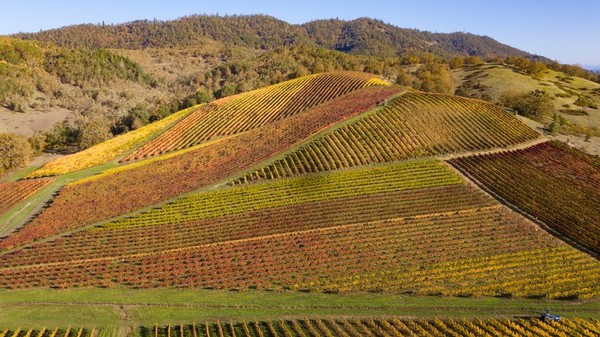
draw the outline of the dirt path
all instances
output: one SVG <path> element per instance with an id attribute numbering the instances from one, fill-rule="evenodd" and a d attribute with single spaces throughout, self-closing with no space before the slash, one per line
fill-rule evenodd
<path id="1" fill-rule="evenodd" d="M 57 192 L 62 186 L 56 186 L 44 196 L 39 196 L 41 199 L 38 201 L 34 201 L 36 206 L 24 215 L 21 214 L 34 203 L 33 201 L 30 201 L 21 207 L 21 209 L 15 212 L 13 216 L 0 226 L 0 237 L 7 236 L 13 232 L 21 228 L 34 219 L 40 212 L 51 200 Z M 20 219 L 15 223 L 11 225 L 11 223 L 16 219 Z"/>
<path id="2" fill-rule="evenodd" d="M 558 135 L 553 137 L 554 138 L 567 144 L 574 148 L 595 156 L 600 156 L 600 137 L 593 137 L 586 142 L 582 137 L 563 135 Z"/>
<path id="3" fill-rule="evenodd" d="M 135 329 L 131 323 L 124 304 L 120 304 L 116 306 L 116 309 L 118 313 L 120 318 L 121 324 L 118 330 L 118 336 L 121 337 L 129 337 L 134 335 Z"/>
<path id="4" fill-rule="evenodd" d="M 470 151 L 450 154 L 437 156 L 435 158 L 440 160 L 445 161 L 456 158 L 460 158 L 475 155 L 493 154 L 507 151 L 511 151 L 524 149 L 549 141 L 549 138 L 545 137 L 541 137 L 534 140 L 522 143 L 520 143 L 517 145 L 505 148 L 497 148 L 475 151 Z"/>

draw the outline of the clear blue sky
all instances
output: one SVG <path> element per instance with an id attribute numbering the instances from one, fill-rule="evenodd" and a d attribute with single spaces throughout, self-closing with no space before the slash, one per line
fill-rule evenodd
<path id="1" fill-rule="evenodd" d="M 397 26 L 437 32 L 449 32 L 462 31 L 489 36 L 499 41 L 529 52 L 542 55 L 568 64 L 600 65 L 600 0 L 378 0 L 296 0 L 292 1 L 274 0 L 167 0 L 163 1 L 153 0 L 3 0 L 0 6 L 0 35 L 22 32 L 32 32 L 81 23 L 119 23 L 140 19 L 155 19 L 165 20 L 193 14 L 267 14 L 291 23 L 302 23 L 316 19 L 329 18 L 352 19 L 365 16 L 379 19 Z"/>

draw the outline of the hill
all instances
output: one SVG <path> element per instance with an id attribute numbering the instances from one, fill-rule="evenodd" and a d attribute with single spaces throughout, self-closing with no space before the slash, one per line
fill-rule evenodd
<path id="1" fill-rule="evenodd" d="M 378 75 L 392 82 L 429 92 L 452 93 L 457 85 L 463 95 L 496 98 L 479 91 L 475 81 L 461 80 L 468 75 L 451 77 L 448 67 L 454 68 L 458 59 L 467 67 L 485 60 L 497 63 L 513 58 L 542 61 L 550 65 L 555 64 L 544 57 L 530 54 L 502 44 L 488 37 L 465 33 L 440 34 L 396 27 L 375 19 L 363 18 L 350 21 L 334 20 L 319 20 L 295 26 L 269 16 L 216 16 L 195 15 L 169 21 L 138 21 L 115 25 L 79 25 L 29 34 L 18 34 L 6 39 L 12 44 L 34 44 L 43 50 L 35 52 L 49 62 L 19 63 L 19 80 L 15 82 L 15 69 L 0 74 L 0 78 L 6 77 L 9 85 L 5 99 L 0 98 L 0 130 L 30 135 L 37 130 L 51 131 L 47 137 L 48 151 L 68 153 L 85 149 L 88 145 L 139 127 L 200 102 L 205 102 L 311 74 L 337 70 L 367 72 Z M 561 131 L 581 135 L 597 121 L 572 115 L 581 114 L 579 107 L 559 108 L 569 112 L 574 125 Z M 101 125 L 101 138 L 94 134 L 93 141 L 82 141 L 88 124 Z M 127 69 L 127 78 L 115 77 L 115 64 L 121 62 Z M 593 80 L 598 77 L 584 71 L 575 74 Z M 573 77 L 571 73 L 557 73 L 556 77 Z M 9 56 L 5 61 L 12 64 Z"/>
<path id="2" fill-rule="evenodd" d="M 119 106 L 118 110 L 126 111 L 145 102 L 159 102 L 164 99 L 161 95 L 151 90 L 151 79 L 136 62 L 119 54 L 102 49 L 88 50 L 62 48 L 51 44 L 0 37 L 0 117 L 8 121 L 1 126 L 2 131 L 20 132 L 30 136 L 36 130 L 47 130 L 53 127 L 53 123 L 41 124 L 39 120 L 30 120 L 37 117 L 43 120 L 60 122 L 72 112 L 77 112 L 78 119 L 84 113 L 92 117 L 100 112 L 108 110 L 106 106 Z"/>
<path id="3" fill-rule="evenodd" d="M 478 98 L 496 102 L 502 101 L 503 95 L 508 93 L 527 94 L 536 91 L 546 93 L 553 107 L 553 113 L 557 114 L 572 124 L 562 128 L 561 132 L 580 134 L 587 132 L 598 137 L 600 132 L 597 128 L 600 123 L 600 84 L 583 78 L 552 69 L 548 69 L 536 78 L 516 67 L 508 64 L 483 64 L 454 70 L 453 75 L 457 84 L 457 94 L 468 97 Z M 552 118 L 551 114 L 546 116 L 545 124 Z"/>
<path id="4" fill-rule="evenodd" d="M 445 57 L 455 55 L 488 57 L 529 56 L 529 54 L 498 42 L 489 37 L 463 33 L 441 34 L 401 28 L 374 19 L 362 18 L 350 21 L 336 20 L 319 20 L 300 25 L 293 25 L 269 16 L 260 15 L 244 16 L 219 16 L 193 15 L 170 21 L 152 21 L 144 20 L 116 25 L 77 25 L 35 33 L 14 35 L 20 38 L 52 42 L 65 47 L 82 47 L 128 49 L 161 48 L 197 45 L 209 40 L 252 49 L 271 49 L 282 46 L 303 45 L 310 45 L 357 54 L 381 56 L 401 56 L 411 52 L 428 52 Z"/>
<path id="5" fill-rule="evenodd" d="M 64 307 L 77 300 L 81 314 L 95 312 L 92 321 L 74 318 L 66 323 L 82 334 L 147 335 L 182 334 L 251 335 L 271 331 L 270 335 L 303 335 L 307 330 L 354 335 L 376 331 L 380 335 L 421 331 L 510 330 L 544 331 L 546 325 L 513 319 L 515 315 L 528 315 L 539 306 L 556 307 L 573 316 L 551 326 L 556 331 L 597 330 L 600 267 L 597 235 L 598 159 L 547 139 L 498 106 L 482 100 L 422 92 L 389 83 L 371 74 L 356 72 L 331 72 L 298 77 L 278 84 L 196 105 L 162 120 L 28 172 L 34 179 L 2 184 L 0 189 L 19 188 L 1 211 L 0 219 L 9 219 L 0 240 L 0 303 L 11 322 L 0 321 L 14 333 L 17 324 L 55 326 L 66 334 Z M 33 305 L 47 317 L 42 324 L 24 313 Z M 38 307 L 41 297 L 56 307 Z M 390 318 L 400 312 L 412 317 Z M 470 318 L 457 324 L 456 317 Z M 441 320 L 439 307 L 447 311 Z"/>

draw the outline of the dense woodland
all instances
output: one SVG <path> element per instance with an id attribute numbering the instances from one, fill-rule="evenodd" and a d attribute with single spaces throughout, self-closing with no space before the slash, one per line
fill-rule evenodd
<path id="1" fill-rule="evenodd" d="M 306 45 L 363 55 L 386 56 L 400 56 L 413 52 L 429 52 L 446 58 L 458 54 L 484 57 L 530 56 L 529 54 L 498 42 L 488 37 L 464 33 L 443 34 L 400 28 L 375 19 L 363 18 L 350 21 L 344 21 L 335 19 L 315 21 L 300 25 L 293 25 L 269 16 L 258 15 L 248 16 L 228 16 L 194 15 L 171 21 L 152 21 L 146 20 L 117 25 L 94 25 L 90 24 L 73 26 L 31 34 L 20 34 L 15 37 L 56 43 L 58 45 L 71 48 L 85 47 L 100 48 L 135 49 L 196 46 L 208 40 L 214 40 L 224 44 L 266 50 L 282 46 Z"/>
<path id="2" fill-rule="evenodd" d="M 588 72 L 579 67 L 559 64 L 538 56 L 528 54 L 487 37 L 464 33 L 441 34 L 394 27 L 381 21 L 364 18 L 351 21 L 321 20 L 299 25 L 292 25 L 268 16 L 207 16 L 195 15 L 172 21 L 139 21 L 118 25 L 90 24 L 73 26 L 31 34 L 21 34 L 11 37 L 0 37 L 0 105 L 16 112 L 61 107 L 78 113 L 78 117 L 67 119 L 45 135 L 37 135 L 30 141 L 36 149 L 43 148 L 53 151 L 75 151 L 84 149 L 118 134 L 137 128 L 186 107 L 313 73 L 340 70 L 362 71 L 378 75 L 391 82 L 424 91 L 462 95 L 462 88 L 458 88 L 451 75 L 452 69 L 476 65 L 486 62 L 504 63 L 536 78 L 549 68 L 562 71 L 569 75 L 599 81 L 599 75 Z M 543 95 L 533 93 L 526 97 L 506 97 L 501 103 L 523 114 L 541 120 L 550 118 L 552 113 L 524 111 L 529 98 L 544 100 Z"/>

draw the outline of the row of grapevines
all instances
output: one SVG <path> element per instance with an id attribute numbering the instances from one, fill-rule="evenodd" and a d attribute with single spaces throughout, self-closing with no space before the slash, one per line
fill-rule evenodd
<path id="1" fill-rule="evenodd" d="M 385 109 L 380 109 L 351 124 L 331 132 L 293 152 L 266 167 L 248 174 L 232 183 L 243 183 L 255 180 L 279 178 L 301 174 L 333 170 L 367 164 L 387 162 L 411 158 L 494 148 L 503 148 L 537 138 L 538 134 L 501 109 L 489 103 L 463 98 L 435 94 L 415 93 L 407 93 L 392 100 Z"/>
<path id="2" fill-rule="evenodd" d="M 496 205 L 493 200 L 465 185 L 453 185 L 441 187 L 370 194 L 309 202 L 204 219 L 171 220 L 163 219 L 149 227 L 122 227 L 117 229 L 84 231 L 49 242 L 37 244 L 25 250 L 18 250 L 4 256 L 0 263 L 0 267 L 13 267 L 105 257 L 114 257 L 165 251 L 178 247 L 183 248 L 288 233 L 398 218 L 461 212 L 471 212 Z M 186 213 L 190 209 L 179 208 L 179 212 Z"/>
<path id="3" fill-rule="evenodd" d="M 450 163 L 473 178 L 485 188 L 498 195 L 505 200 L 542 221 L 553 231 L 600 255 L 600 163 L 598 159 L 571 149 L 567 150 L 566 145 L 556 142 L 547 142 L 522 150 L 452 159 Z"/>
<path id="4" fill-rule="evenodd" d="M 600 296 L 600 281 L 595 277 L 600 271 L 600 265 L 597 260 L 568 246 L 550 247 L 508 253 L 499 249 L 498 254 L 485 257 L 475 257 L 406 269 L 391 269 L 380 272 L 366 272 L 361 275 L 353 275 L 331 280 L 323 280 L 311 285 L 340 291 L 375 290 L 383 290 L 409 292 L 420 295 L 473 296 L 537 297 L 559 299 L 588 298 Z"/>
<path id="5" fill-rule="evenodd" d="M 179 120 L 191 112 L 199 108 L 199 106 L 195 106 L 175 113 L 158 121 L 116 137 L 77 153 L 56 159 L 46 164 L 42 167 L 28 175 L 26 178 L 30 178 L 60 175 L 84 169 L 105 163 L 114 159 L 137 146 L 155 133 L 160 132 Z"/>
<path id="6" fill-rule="evenodd" d="M 363 73 L 341 72 L 310 75 L 236 96 L 223 103 L 216 101 L 216 105 L 196 112 L 162 135 L 155 140 L 147 144 L 125 159 L 129 160 L 152 156 L 166 152 L 186 148 L 220 136 L 226 136 L 253 129 L 293 115 L 323 103 L 334 98 L 371 85 L 390 85 L 385 82 L 376 80 L 372 75 Z"/>
<path id="7" fill-rule="evenodd" d="M 308 137 L 344 120 L 359 114 L 375 106 L 376 102 L 396 93 L 401 89 L 386 87 L 369 87 L 329 101 L 314 108 L 256 129 L 204 145 L 179 155 L 141 165 L 132 165 L 131 169 L 123 170 L 75 185 L 68 185 L 61 190 L 50 206 L 34 220 L 17 232 L 0 242 L 0 249 L 15 246 L 60 233 L 64 231 L 122 214 L 156 203 L 219 181 L 259 163 L 283 151 Z"/>
<path id="8" fill-rule="evenodd" d="M 543 322 L 537 319 L 518 319 L 514 320 L 505 318 L 497 319 L 492 318 L 486 319 L 404 319 L 393 317 L 391 318 L 320 318 L 290 319 L 270 321 L 211 322 L 148 327 L 139 327 L 140 337 L 174 337 L 178 336 L 201 337 L 254 337 L 258 336 L 285 337 L 302 337 L 309 336 L 346 337 L 375 336 L 381 337 L 402 336 L 471 336 L 476 337 L 509 336 L 521 337 L 538 336 L 596 336 L 600 334 L 600 322 L 596 320 L 587 320 L 578 318 L 570 319 L 563 319 L 558 322 Z"/>
<path id="9" fill-rule="evenodd" d="M 113 286 L 117 284 L 139 287 L 194 287 L 279 289 L 283 288 L 340 291 L 395 291 L 431 294 L 494 296 L 509 294 L 513 296 L 578 297 L 584 298 L 598 296 L 600 292 L 600 262 L 574 249 L 501 206 L 467 210 L 316 228 L 241 238 L 219 242 L 208 239 L 208 243 L 180 247 L 176 244 L 164 251 L 105 257 L 94 257 L 92 251 L 84 252 L 81 259 L 1 268 L 0 286 L 9 288 L 32 287 Z M 132 235 L 129 242 L 137 240 Z"/>
<path id="10" fill-rule="evenodd" d="M 178 223 L 220 216 L 308 202 L 361 195 L 456 184 L 462 184 L 461 178 L 447 167 L 434 160 L 426 160 L 350 170 L 327 174 L 308 176 L 249 186 L 243 186 L 202 193 L 179 199 L 160 208 L 154 209 L 136 216 L 107 224 L 104 228 L 118 228 L 134 226 L 144 226 L 169 223 Z"/>
<path id="11" fill-rule="evenodd" d="M 99 332 L 96 328 L 89 329 L 83 328 L 74 328 L 70 327 L 66 328 L 61 328 L 57 327 L 53 328 L 47 328 L 45 327 L 39 330 L 35 329 L 26 329 L 18 328 L 13 330 L 7 329 L 0 329 L 0 337 L 94 337 L 98 336 Z"/>
<path id="12" fill-rule="evenodd" d="M 0 183 L 0 215 L 12 208 L 18 203 L 24 200 L 33 194 L 49 184 L 52 183 L 52 179 L 36 179 L 34 180 L 23 180 L 15 182 L 5 183 Z"/>

